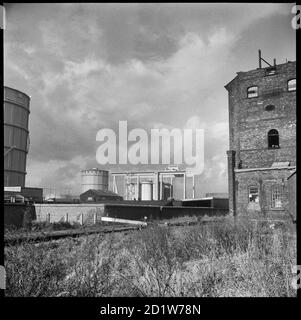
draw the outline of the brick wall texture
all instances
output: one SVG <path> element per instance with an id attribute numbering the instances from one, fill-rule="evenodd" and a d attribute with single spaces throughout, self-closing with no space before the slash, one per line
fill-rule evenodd
<path id="1" fill-rule="evenodd" d="M 230 212 L 236 209 L 235 214 L 248 214 L 252 212 L 259 212 L 263 214 L 273 214 L 273 212 L 284 213 L 288 210 L 288 191 L 287 178 L 292 172 L 296 163 L 296 91 L 288 91 L 288 81 L 296 78 L 296 62 L 289 62 L 276 66 L 273 71 L 269 68 L 256 69 L 246 72 L 238 72 L 236 77 L 224 87 L 228 90 L 229 98 L 229 130 L 230 135 L 229 150 L 236 152 L 232 160 L 228 153 L 229 189 L 229 199 L 234 199 L 235 203 L 230 203 Z M 283 186 L 283 208 L 271 208 L 271 189 L 273 185 Z M 271 149 L 268 145 L 268 132 L 272 129 L 276 129 L 279 134 L 279 148 Z M 259 203 L 249 203 L 249 186 L 256 186 L 260 189 Z M 270 168 L 274 162 L 289 162 L 289 166 L 285 169 L 263 170 L 265 168 Z M 258 97 L 248 98 L 247 94 L 248 88 L 258 86 Z M 272 111 L 265 108 L 269 105 L 273 105 Z M 249 171 L 246 169 L 259 169 Z"/>

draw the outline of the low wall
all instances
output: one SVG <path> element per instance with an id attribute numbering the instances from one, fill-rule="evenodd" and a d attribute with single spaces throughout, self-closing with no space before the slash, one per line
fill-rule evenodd
<path id="1" fill-rule="evenodd" d="M 205 207 L 162 207 L 161 215 L 161 219 L 167 219 L 180 217 L 187 216 L 199 216 L 201 217 L 206 215 L 209 216 L 224 216 L 228 214 L 230 210 L 226 209 L 211 208 Z"/>
<path id="2" fill-rule="evenodd" d="M 138 205 L 110 203 L 102 204 L 89 204 L 35 204 L 37 221 L 41 222 L 46 221 L 50 218 L 50 222 L 60 222 L 65 221 L 66 215 L 68 213 L 68 220 L 70 223 L 77 222 L 75 223 L 93 224 L 95 220 L 100 221 L 101 216 L 106 216 L 114 218 L 134 220 L 144 220 L 144 217 L 147 217 L 147 220 L 166 219 L 187 216 L 202 216 L 206 215 L 211 216 L 219 216 L 226 215 L 229 211 L 226 209 L 221 209 L 202 207 L 163 206 L 145 205 Z"/>
<path id="3" fill-rule="evenodd" d="M 105 208 L 104 212 L 106 216 L 114 218 L 126 219 L 135 220 L 143 220 L 145 216 L 148 220 L 159 219 L 161 213 L 160 208 L 162 207 L 158 206 L 148 205 L 131 205 L 105 204 Z"/>
<path id="4" fill-rule="evenodd" d="M 73 223 L 81 223 L 81 214 L 83 214 L 83 223 L 88 224 L 93 223 L 95 213 L 97 221 L 100 221 L 100 217 L 104 215 L 104 204 L 35 204 L 37 220 L 39 222 L 47 221 L 50 217 L 50 222 L 60 222 L 65 221 L 66 215 L 68 213 L 68 222 Z"/>
<path id="5" fill-rule="evenodd" d="M 30 224 L 32 220 L 36 220 L 36 214 L 35 207 L 32 205 L 13 203 L 5 203 L 4 206 L 4 226 L 9 228 L 12 227 L 20 228 L 22 227 L 26 227 L 26 224 Z"/>
<path id="6" fill-rule="evenodd" d="M 227 209 L 221 209 L 202 207 L 185 207 L 179 206 L 175 207 L 163 206 L 138 206 L 110 204 L 106 204 L 104 212 L 106 216 L 123 219 L 143 220 L 146 215 L 148 220 L 157 219 L 167 219 L 180 217 L 187 216 L 223 216 L 229 213 Z"/>

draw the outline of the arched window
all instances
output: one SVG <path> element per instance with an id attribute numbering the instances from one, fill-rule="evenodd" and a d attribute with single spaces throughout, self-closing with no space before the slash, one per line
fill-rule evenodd
<path id="1" fill-rule="evenodd" d="M 296 91 L 296 79 L 292 79 L 288 81 L 287 86 L 288 84 L 287 90 L 290 91 Z"/>
<path id="2" fill-rule="evenodd" d="M 268 148 L 279 148 L 279 134 L 277 130 L 275 129 L 271 129 L 268 133 Z"/>
<path id="3" fill-rule="evenodd" d="M 251 86 L 253 87 L 249 87 L 247 90 L 247 97 L 249 98 L 258 97 L 258 87 L 256 86 Z"/>

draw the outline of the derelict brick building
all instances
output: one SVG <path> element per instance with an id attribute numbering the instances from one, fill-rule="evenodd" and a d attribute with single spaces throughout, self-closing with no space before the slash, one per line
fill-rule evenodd
<path id="1" fill-rule="evenodd" d="M 261 69 L 261 59 L 258 69 L 245 72 L 238 72 L 236 77 L 224 87 L 228 90 L 229 102 L 229 112 L 230 142 L 228 156 L 229 202 L 229 209 L 231 214 L 248 214 L 255 212 L 267 215 L 278 213 L 285 214 L 289 209 L 288 183 L 287 179 L 296 168 L 296 62 L 289 62 L 282 64 L 271 66 Z"/>

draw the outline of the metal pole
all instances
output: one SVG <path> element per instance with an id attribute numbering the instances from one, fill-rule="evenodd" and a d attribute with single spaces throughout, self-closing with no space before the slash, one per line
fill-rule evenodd
<path id="1" fill-rule="evenodd" d="M 183 178 L 184 181 L 183 182 L 183 199 L 186 199 L 186 173 L 184 173 L 183 176 L 184 180 Z"/>
<path id="2" fill-rule="evenodd" d="M 160 174 L 160 199 L 158 200 L 162 200 L 163 198 L 163 180 L 162 182 L 163 178 L 162 174 Z"/>
<path id="3" fill-rule="evenodd" d="M 159 178 L 160 174 L 161 173 L 157 172 L 157 178 L 156 179 L 157 183 L 156 188 L 157 186 L 157 198 L 156 196 L 157 200 L 160 200 L 160 179 Z"/>
<path id="4" fill-rule="evenodd" d="M 260 48 L 258 52 L 259 54 L 259 69 L 263 68 L 262 67 L 262 65 L 261 62 L 262 64 L 261 59 L 261 51 Z"/>

